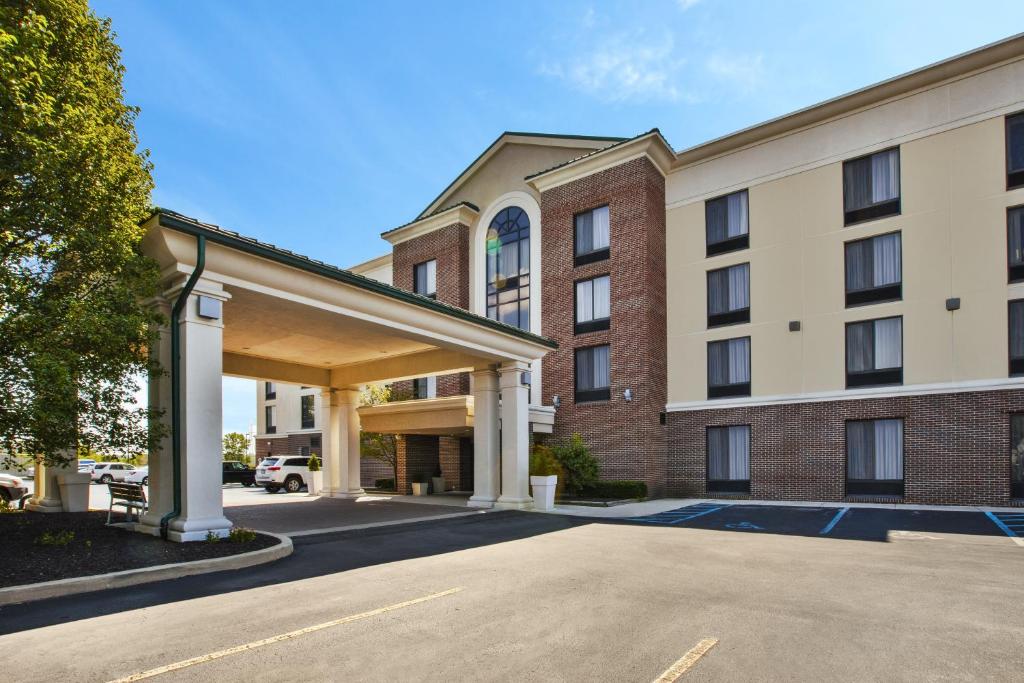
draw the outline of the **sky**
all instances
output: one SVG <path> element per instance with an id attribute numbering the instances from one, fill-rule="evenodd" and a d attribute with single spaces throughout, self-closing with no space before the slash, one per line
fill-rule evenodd
<path id="1" fill-rule="evenodd" d="M 153 203 L 345 268 L 388 251 L 379 233 L 412 220 L 504 130 L 629 137 L 657 126 L 677 151 L 1023 31 L 1024 1 L 1012 0 L 862 2 L 667 0 L 616 2 L 326 2 L 94 0 L 93 10 L 110 19 L 123 53 L 127 102 L 142 108 L 136 123 L 141 146 L 150 151 L 156 184 Z M 225 431 L 245 431 L 255 419 L 254 384 L 225 378 Z"/>

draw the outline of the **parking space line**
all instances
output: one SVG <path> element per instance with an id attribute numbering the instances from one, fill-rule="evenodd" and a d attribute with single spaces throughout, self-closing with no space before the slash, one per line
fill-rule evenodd
<path id="1" fill-rule="evenodd" d="M 819 535 L 826 535 L 830 533 L 839 522 L 841 519 L 850 509 L 849 507 L 845 507 L 840 509 L 827 525 L 819 532 Z"/>
<path id="2" fill-rule="evenodd" d="M 652 683 L 672 683 L 677 680 L 690 669 L 709 651 L 718 643 L 718 640 L 713 638 L 707 638 L 702 640 L 656 679 Z"/>
<path id="3" fill-rule="evenodd" d="M 1024 541 L 1014 529 L 1018 529 L 1024 532 L 1024 524 L 1022 524 L 1015 519 L 1016 515 L 998 515 L 986 510 L 985 514 L 998 527 L 1019 546 L 1024 547 Z M 1002 517 L 1008 518 L 1005 522 Z"/>
<path id="4" fill-rule="evenodd" d="M 352 615 L 244 644 L 134 674 L 111 681 L 109 683 L 128 683 L 145 679 L 254 649 L 325 629 L 353 622 L 454 594 L 463 589 L 458 587 L 399 603 Z"/>
<path id="5" fill-rule="evenodd" d="M 702 503 L 703 504 L 694 505 L 645 516 L 629 518 L 632 521 L 646 523 L 666 525 L 672 525 L 691 520 L 701 516 L 715 512 L 728 507 L 727 505 L 722 505 L 710 506 L 710 504 Z"/>

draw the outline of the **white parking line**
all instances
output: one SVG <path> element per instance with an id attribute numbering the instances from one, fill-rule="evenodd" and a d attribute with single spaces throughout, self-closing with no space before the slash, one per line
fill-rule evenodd
<path id="1" fill-rule="evenodd" d="M 677 680 L 697 663 L 700 658 L 702 657 L 718 643 L 718 640 L 713 638 L 707 638 L 702 640 L 656 679 L 653 683 L 672 683 Z"/>
<path id="2" fill-rule="evenodd" d="M 254 649 L 325 629 L 345 624 L 454 594 L 463 589 L 458 587 L 403 602 L 348 616 L 233 647 L 137 673 L 111 681 L 110 683 L 127 683 L 145 679 Z"/>

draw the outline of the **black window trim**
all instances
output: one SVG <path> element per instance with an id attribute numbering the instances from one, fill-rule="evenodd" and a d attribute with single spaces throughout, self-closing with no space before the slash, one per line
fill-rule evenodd
<path id="1" fill-rule="evenodd" d="M 1024 187 L 1024 170 L 1020 170 L 1015 172 L 1011 172 L 1010 167 L 1010 120 L 1018 118 L 1024 119 L 1024 111 L 1018 112 L 1006 115 L 1004 119 L 1004 154 L 1005 162 L 1004 167 L 1006 174 L 1006 190 L 1008 191 Z"/>
<path id="2" fill-rule="evenodd" d="M 705 200 L 705 233 L 706 257 L 710 257 L 722 254 L 741 250 L 749 248 L 749 188 L 743 188 L 742 190 L 738 190 L 714 197 Z M 708 242 L 707 206 L 711 203 L 741 192 L 747 192 L 747 203 L 748 219 L 747 232 L 741 235 L 716 242 Z"/>
<path id="3" fill-rule="evenodd" d="M 577 217 L 594 211 L 604 207 L 609 207 L 609 243 L 610 241 L 611 222 L 610 209 L 610 202 L 605 202 L 577 212 L 573 214 L 572 228 L 573 240 L 573 244 L 574 266 L 581 266 L 609 259 L 610 257 L 610 246 L 594 250 L 581 254 L 578 250 L 576 223 Z"/>
<path id="4" fill-rule="evenodd" d="M 610 284 L 610 273 L 603 273 L 594 276 L 578 279 L 573 282 L 573 307 L 574 335 L 578 335 L 597 331 L 601 331 L 610 329 L 610 320 L 611 298 L 609 292 L 609 316 L 605 318 L 595 319 L 581 323 L 576 320 L 576 315 L 578 311 L 578 284 L 585 282 L 592 281 L 602 277 L 609 277 Z"/>
<path id="5" fill-rule="evenodd" d="M 886 417 L 877 417 L 848 419 L 844 420 L 844 472 L 845 496 L 892 496 L 902 498 L 905 494 L 906 464 L 906 421 L 904 416 L 888 416 Z M 847 425 L 852 422 L 876 422 L 882 420 L 900 420 L 903 424 L 901 450 L 901 456 L 903 460 L 903 478 L 899 480 L 858 480 L 849 478 L 849 456 L 848 433 Z"/>
<path id="6" fill-rule="evenodd" d="M 270 434 L 275 434 L 277 430 L 277 424 L 270 424 L 271 420 L 270 418 L 274 415 L 275 411 L 274 406 L 265 406 L 264 418 L 265 420 L 265 433 Z"/>
<path id="7" fill-rule="evenodd" d="M 739 397 L 751 397 L 751 381 L 741 383 L 721 385 L 711 385 L 710 380 L 710 353 L 706 352 L 706 378 L 708 399 Z M 706 348 L 710 348 L 710 344 L 742 339 L 748 339 L 748 359 L 749 373 L 751 380 L 753 376 L 752 355 L 752 343 L 750 335 L 712 340 L 707 342 Z"/>
<path id="8" fill-rule="evenodd" d="M 903 168 L 900 144 L 852 158 L 843 160 L 842 179 L 844 186 L 843 202 L 844 222 L 844 228 L 859 224 L 884 218 L 902 215 L 902 196 L 903 192 L 902 173 Z M 845 169 L 847 164 L 896 149 L 898 153 L 899 183 L 899 198 L 846 212 L 845 191 Z"/>
<path id="9" fill-rule="evenodd" d="M 1008 373 L 1010 377 L 1015 377 L 1024 375 L 1024 357 L 1014 358 L 1012 355 L 1012 327 L 1010 324 L 1010 312 L 1014 304 L 1019 304 L 1024 305 L 1024 298 L 1009 299 L 1007 309 L 1007 330 L 1008 352 Z"/>
<path id="10" fill-rule="evenodd" d="M 1024 263 L 1015 265 L 1011 262 L 1010 239 L 1010 216 L 1012 211 L 1019 210 L 1024 212 L 1024 204 L 1014 205 L 1006 208 L 1006 237 L 1007 257 L 1008 283 L 1012 283 L 1024 281 Z"/>
<path id="11" fill-rule="evenodd" d="M 905 355 L 903 314 L 898 314 L 874 318 L 864 319 L 846 322 L 844 326 L 844 367 L 847 389 L 902 385 Z M 851 372 L 848 367 L 848 327 L 853 325 L 892 319 L 901 319 L 901 366 L 897 368 Z M 872 344 L 874 341 L 874 330 L 872 325 Z"/>
<path id="12" fill-rule="evenodd" d="M 876 238 L 896 234 L 900 234 L 901 278 L 899 283 L 877 287 L 871 287 L 858 290 L 851 290 L 845 289 L 845 308 L 852 308 L 886 302 L 902 301 L 902 230 L 898 229 L 871 236 L 848 240 L 843 243 L 844 263 L 844 289 L 848 267 L 848 258 L 847 245 L 872 240 Z"/>
<path id="13" fill-rule="evenodd" d="M 264 400 L 272 400 L 276 399 L 276 386 L 273 382 L 269 381 L 264 381 Z M 270 388 L 273 387 L 273 390 Z"/>
<path id="14" fill-rule="evenodd" d="M 573 357 L 574 373 L 574 401 L 576 404 L 609 401 L 611 397 L 611 343 L 602 343 L 578 347 L 574 349 Z M 578 352 L 607 346 L 609 350 L 609 385 L 608 387 L 582 391 L 578 389 Z"/>
<path id="15" fill-rule="evenodd" d="M 716 429 L 747 426 L 748 430 L 748 453 L 752 455 L 753 430 L 751 423 L 739 423 L 741 424 L 706 425 L 705 430 L 705 487 L 707 493 L 744 493 L 749 494 L 751 489 L 751 482 L 749 478 L 745 480 L 712 480 L 708 474 L 710 470 L 710 433 L 712 429 Z M 749 465 L 748 461 L 748 478 L 749 476 Z"/>
<path id="16" fill-rule="evenodd" d="M 434 258 L 430 258 L 423 261 L 413 264 L 413 292 L 424 297 L 435 300 L 437 299 L 436 270 L 436 265 L 435 266 L 435 291 L 431 293 L 420 293 L 415 291 L 416 287 L 416 282 L 417 270 L 420 266 L 424 266 L 432 261 L 436 263 L 438 259 Z"/>
<path id="17" fill-rule="evenodd" d="M 706 309 L 707 313 L 706 324 L 708 329 L 750 323 L 750 304 L 745 308 L 716 314 L 710 314 L 710 299 L 711 289 L 710 282 L 712 274 L 746 264 L 748 268 L 748 302 L 750 297 L 749 285 L 750 269 L 750 262 L 743 262 L 706 271 Z"/>

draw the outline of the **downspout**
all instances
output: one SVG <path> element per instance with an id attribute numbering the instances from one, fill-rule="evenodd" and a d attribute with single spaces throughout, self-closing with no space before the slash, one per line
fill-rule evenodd
<path id="1" fill-rule="evenodd" d="M 169 525 L 171 520 L 180 516 L 181 512 L 181 418 L 180 404 L 181 400 L 180 377 L 180 315 L 205 267 L 206 237 L 198 234 L 196 265 L 172 307 L 170 324 L 171 342 L 171 368 L 172 474 L 173 508 L 160 520 L 160 535 L 165 541 L 168 537 Z"/>

